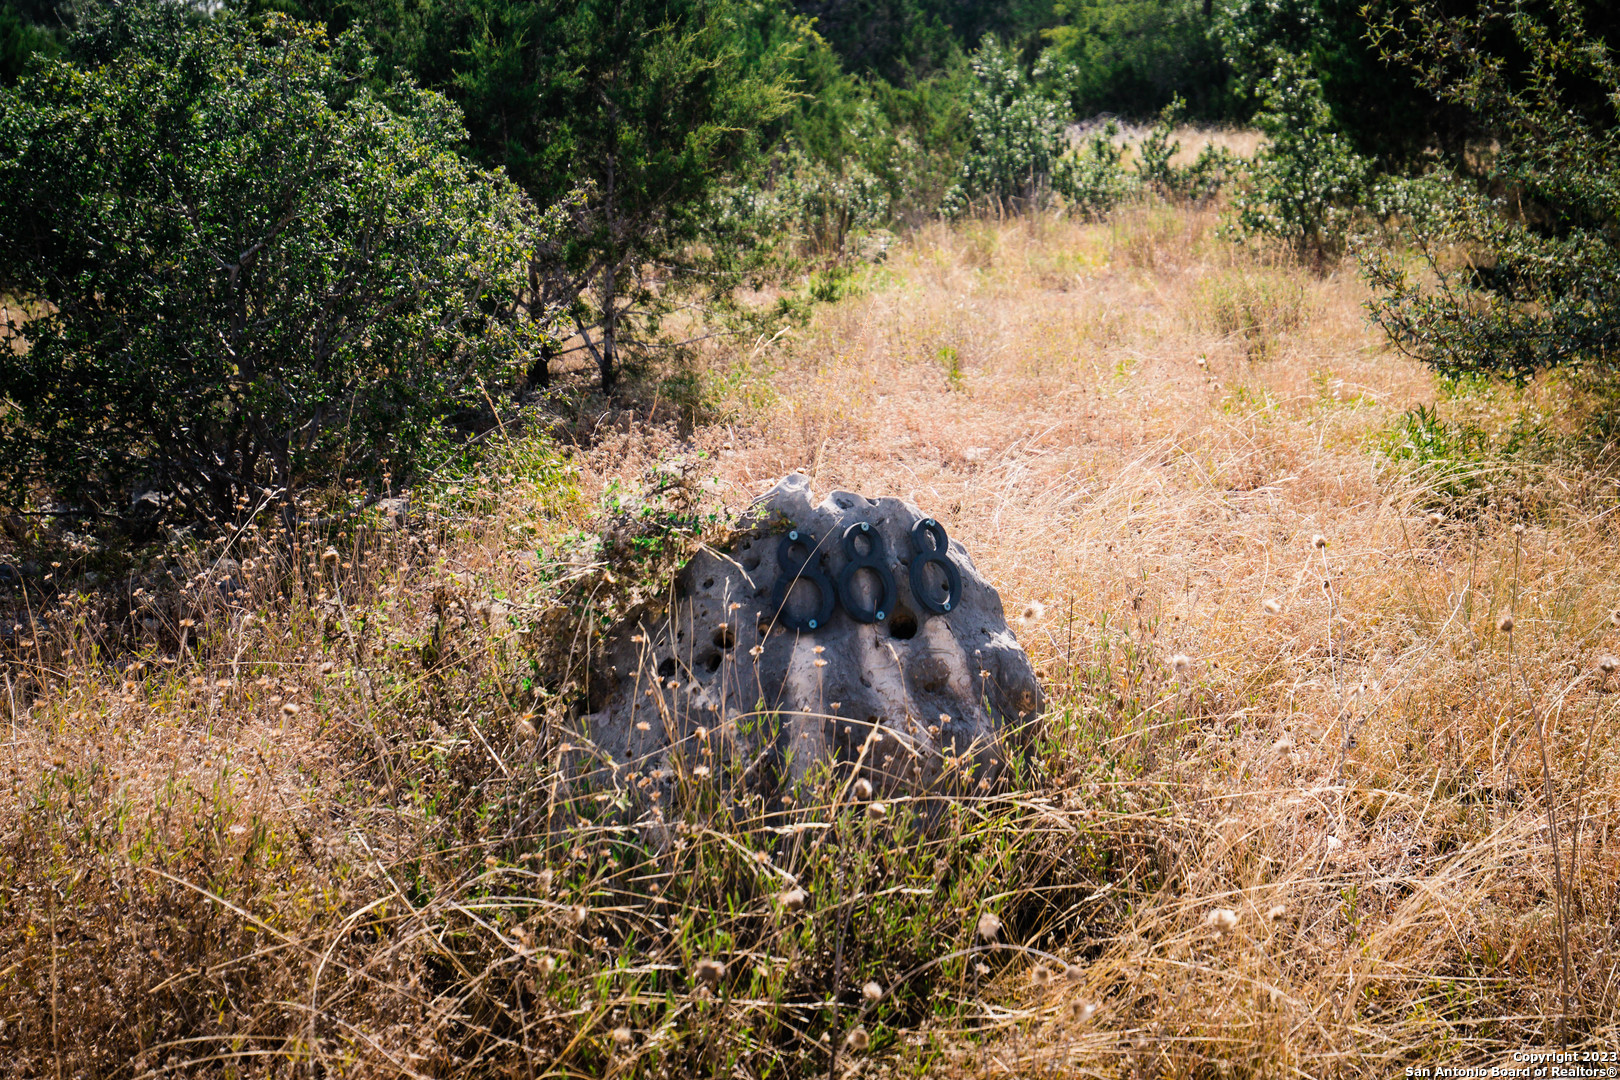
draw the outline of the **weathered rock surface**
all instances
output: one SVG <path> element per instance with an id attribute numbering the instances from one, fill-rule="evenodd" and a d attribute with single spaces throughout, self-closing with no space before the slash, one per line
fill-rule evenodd
<path id="1" fill-rule="evenodd" d="M 980 786 L 1001 771 L 1005 741 L 1037 719 L 1044 701 L 1032 666 L 1007 625 L 999 595 L 974 567 L 964 547 L 950 540 L 946 555 L 960 583 L 954 590 L 934 546 L 942 529 L 911 504 L 891 497 L 874 501 L 841 490 L 813 505 L 808 479 L 792 474 L 756 503 L 729 551 L 701 551 L 677 576 L 668 614 L 617 627 L 607 638 L 607 661 L 591 696 L 603 706 L 582 719 L 596 761 L 661 782 L 701 767 L 732 771 L 732 778 L 771 787 L 801 779 L 828 762 L 860 762 L 862 772 L 885 790 Z M 872 561 L 888 570 L 892 585 L 871 568 L 851 570 L 844 534 L 853 528 L 855 562 Z"/>

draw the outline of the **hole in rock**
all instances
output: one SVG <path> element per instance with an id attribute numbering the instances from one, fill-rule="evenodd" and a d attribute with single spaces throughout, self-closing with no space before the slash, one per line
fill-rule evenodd
<path id="1" fill-rule="evenodd" d="M 918 627 L 918 623 L 914 614 L 903 607 L 898 607 L 887 621 L 888 630 L 891 638 L 902 640 L 909 640 L 915 637 Z"/>
<path id="2" fill-rule="evenodd" d="M 717 628 L 713 637 L 713 643 L 717 649 L 730 650 L 735 644 L 735 634 L 733 628 L 727 624 Z"/>
<path id="3" fill-rule="evenodd" d="M 665 678 L 669 678 L 674 676 L 676 669 L 676 662 L 673 657 L 669 657 L 660 662 L 657 670 L 660 677 Z"/>
<path id="4" fill-rule="evenodd" d="M 720 652 L 711 652 L 702 661 L 702 666 L 708 674 L 713 674 L 719 670 L 722 662 L 722 658 Z"/>
<path id="5" fill-rule="evenodd" d="M 712 589 L 715 583 L 714 579 L 710 577 L 703 582 L 702 588 L 706 591 Z"/>

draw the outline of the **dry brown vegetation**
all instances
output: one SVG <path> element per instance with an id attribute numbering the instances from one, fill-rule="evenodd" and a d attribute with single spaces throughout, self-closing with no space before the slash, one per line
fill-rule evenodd
<path id="1" fill-rule="evenodd" d="M 1595 396 L 1564 385 L 1446 387 L 1385 349 L 1364 320 L 1353 272 L 1320 277 L 1217 241 L 1208 213 L 1143 205 L 1091 226 L 1054 217 L 924 228 L 793 335 L 707 353 L 633 409 L 576 409 L 553 429 L 567 456 L 526 435 L 418 494 L 410 529 L 351 529 L 333 550 L 256 535 L 125 566 L 129 588 L 80 593 L 78 572 L 107 557 L 58 549 L 66 582 L 6 644 L 8 802 L 0 824 L 0 1033 L 7 1066 L 24 1075 L 816 1075 L 1389 1076 L 1406 1066 L 1506 1064 L 1514 1050 L 1617 1047 L 1615 698 L 1620 627 L 1614 481 Z M 726 732 L 691 748 L 694 769 L 652 833 L 605 812 L 619 793 L 575 790 L 555 768 L 570 734 L 567 696 L 533 691 L 566 683 L 600 620 L 652 591 L 693 535 L 656 526 L 717 503 L 737 507 L 795 468 L 829 488 L 907 497 L 946 521 L 1005 599 L 1054 704 L 1020 784 L 919 825 L 902 795 L 878 818 L 842 773 L 797 792 L 726 793 Z M 618 546 L 590 547 L 573 530 L 601 526 L 603 498 L 662 476 L 690 500 L 606 518 Z"/>

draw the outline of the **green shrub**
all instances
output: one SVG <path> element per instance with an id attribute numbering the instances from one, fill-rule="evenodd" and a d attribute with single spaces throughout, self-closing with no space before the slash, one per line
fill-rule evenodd
<path id="1" fill-rule="evenodd" d="M 1482 372 L 1521 378 L 1554 365 L 1610 380 L 1620 344 L 1620 151 L 1620 67 L 1599 35 L 1587 32 L 1580 6 L 1559 0 L 1536 12 L 1514 5 L 1486 4 L 1471 18 L 1445 19 L 1431 4 L 1414 7 L 1409 22 L 1383 25 L 1385 54 L 1408 62 L 1438 95 L 1468 109 L 1498 133 L 1499 148 L 1477 181 L 1441 172 L 1404 186 L 1403 232 L 1425 273 L 1413 274 L 1403 251 L 1367 250 L 1362 264 L 1376 295 L 1369 308 L 1396 348 L 1451 373 Z"/>
<path id="2" fill-rule="evenodd" d="M 876 236 L 889 220 L 891 204 L 887 185 L 859 160 L 847 160 L 837 169 L 794 150 L 785 155 L 769 192 L 780 227 L 809 257 L 838 260 L 863 255 L 880 255 L 885 247 L 881 237 L 875 245 L 863 242 Z"/>
<path id="3" fill-rule="evenodd" d="M 1041 71 L 1034 80 L 1026 76 L 1017 54 L 989 37 L 971 58 L 975 79 L 969 89 L 968 119 L 972 138 L 956 184 L 946 196 L 946 209 L 958 213 L 975 206 L 1005 211 L 1041 205 L 1052 189 L 1054 172 L 1067 147 L 1067 112 L 1039 87 Z"/>
<path id="4" fill-rule="evenodd" d="M 1081 146 L 1060 159 L 1054 172 L 1053 187 L 1063 198 L 1069 211 L 1091 219 L 1100 219 L 1124 201 L 1136 195 L 1141 190 L 1137 177 L 1125 170 L 1121 163 L 1125 148 L 1116 142 L 1119 131 L 1118 125 L 1110 121 L 1090 135 Z"/>
<path id="5" fill-rule="evenodd" d="M 1269 140 L 1257 153 L 1233 201 L 1225 232 L 1238 240 L 1259 239 L 1280 242 L 1298 257 L 1320 266 L 1343 253 L 1352 226 L 1373 190 L 1371 162 L 1357 154 L 1334 126 L 1319 83 L 1303 60 L 1281 56 L 1273 73 L 1261 89 L 1263 107 L 1254 122 Z"/>
<path id="6" fill-rule="evenodd" d="M 1180 150 L 1180 142 L 1173 137 L 1174 130 L 1186 113 L 1186 102 L 1178 96 L 1160 112 L 1158 119 L 1136 149 L 1136 171 L 1141 183 L 1163 197 L 1201 202 L 1211 198 L 1220 191 L 1235 169 L 1236 160 L 1230 152 L 1213 144 L 1206 144 L 1192 163 L 1184 167 L 1174 165 L 1173 160 Z"/>
<path id="7" fill-rule="evenodd" d="M 89 63 L 48 62 L 0 100 L 0 288 L 48 305 L 44 314 L 6 328 L 24 351 L 0 368 L 0 460 L 7 462 L 1 496 L 18 506 L 44 493 L 91 515 L 119 518 L 149 489 L 186 514 L 226 519 L 301 487 L 348 477 L 406 482 L 450 410 L 483 400 L 483 384 L 511 371 L 524 340 L 508 323 L 537 224 L 531 204 L 503 177 L 469 167 L 455 152 L 463 136 L 455 108 L 437 95 L 401 86 L 386 100 L 356 84 L 367 64 L 356 38 L 329 44 L 323 32 L 276 16 L 256 23 L 228 14 L 200 20 L 173 6 L 121 9 L 81 34 L 73 46 Z"/>

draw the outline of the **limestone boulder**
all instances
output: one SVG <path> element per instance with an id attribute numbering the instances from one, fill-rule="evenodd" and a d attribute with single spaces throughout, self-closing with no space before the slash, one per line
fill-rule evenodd
<path id="1" fill-rule="evenodd" d="M 968 789 L 992 785 L 1005 766 L 1005 752 L 1042 714 L 1043 695 L 1032 666 L 1008 625 L 999 595 L 941 523 L 907 501 L 836 491 L 816 503 L 806 477 L 795 473 L 756 502 L 727 549 L 700 551 L 676 576 L 665 612 L 620 624 L 609 635 L 591 693 L 599 708 L 582 719 L 583 750 L 603 768 L 665 786 L 697 768 L 768 789 L 789 785 L 830 764 L 853 763 L 881 790 Z"/>

